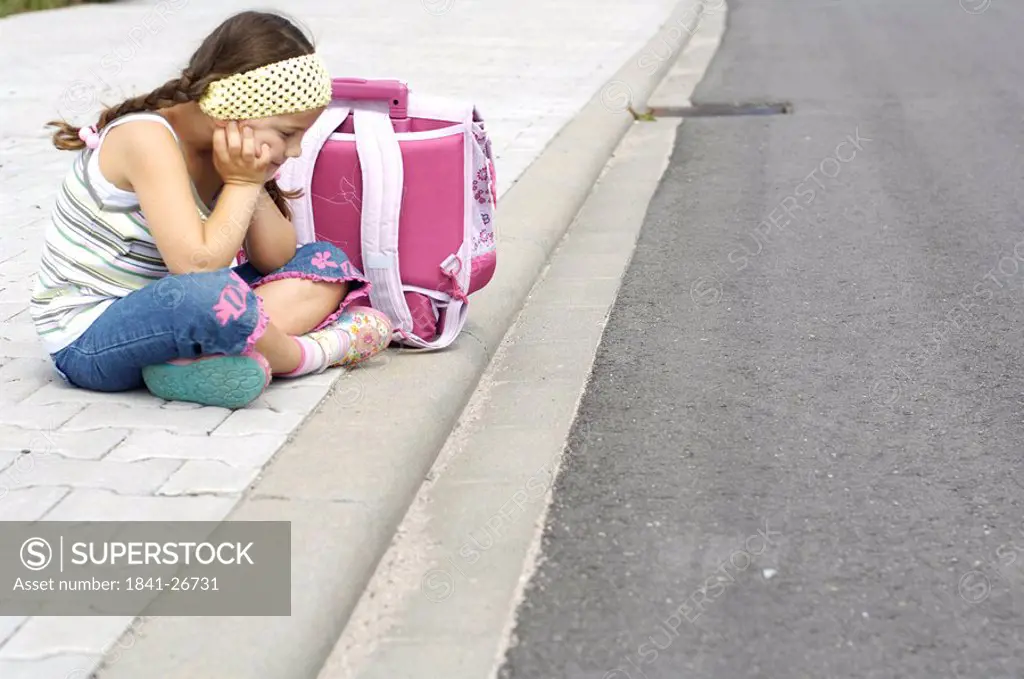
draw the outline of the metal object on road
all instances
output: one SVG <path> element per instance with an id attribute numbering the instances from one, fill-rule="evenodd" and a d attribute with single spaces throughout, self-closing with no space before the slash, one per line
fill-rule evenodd
<path id="1" fill-rule="evenodd" d="M 683 118 L 770 115 L 782 115 L 793 114 L 794 106 L 788 102 L 755 102 L 753 103 L 716 103 L 698 104 L 691 106 L 665 106 L 649 108 L 646 114 L 656 118 L 661 117 L 678 117 Z"/>

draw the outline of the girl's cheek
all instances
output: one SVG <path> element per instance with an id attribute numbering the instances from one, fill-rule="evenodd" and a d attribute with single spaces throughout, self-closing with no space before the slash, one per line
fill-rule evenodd
<path id="1" fill-rule="evenodd" d="M 277 140 L 274 135 L 264 133 L 264 134 L 257 136 L 257 142 L 260 148 L 264 145 L 268 146 L 272 153 L 277 150 Z"/>

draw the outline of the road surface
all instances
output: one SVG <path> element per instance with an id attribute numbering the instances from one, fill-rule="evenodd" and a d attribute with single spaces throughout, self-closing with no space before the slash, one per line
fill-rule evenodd
<path id="1" fill-rule="evenodd" d="M 1024 5 L 997 0 L 931 1 L 732 0 L 725 42 L 695 95 L 696 102 L 789 101 L 793 115 L 703 118 L 684 123 L 605 333 L 574 430 L 545 531 L 543 557 L 523 602 L 502 679 L 844 679 L 1024 677 L 1024 340 L 1024 240 L 1022 170 L 1024 63 L 1017 55 Z"/>

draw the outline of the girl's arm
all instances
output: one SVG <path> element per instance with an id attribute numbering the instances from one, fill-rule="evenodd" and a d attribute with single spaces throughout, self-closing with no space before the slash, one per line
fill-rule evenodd
<path id="1" fill-rule="evenodd" d="M 261 189 L 256 209 L 245 240 L 245 248 L 247 259 L 260 273 L 266 275 L 288 263 L 295 255 L 297 247 L 297 236 L 293 225 L 281 212 L 265 189 Z"/>
<path id="2" fill-rule="evenodd" d="M 111 181 L 126 180 L 137 195 L 149 229 L 170 272 L 176 274 L 212 271 L 230 266 L 246 235 L 259 199 L 270 158 L 269 152 L 258 156 L 251 132 L 241 133 L 233 123 L 215 137 L 214 150 L 218 168 L 225 182 L 215 208 L 204 224 L 196 206 L 187 167 L 177 142 L 166 128 L 159 123 L 139 121 L 121 126 L 111 131 L 103 148 L 103 173 Z"/>

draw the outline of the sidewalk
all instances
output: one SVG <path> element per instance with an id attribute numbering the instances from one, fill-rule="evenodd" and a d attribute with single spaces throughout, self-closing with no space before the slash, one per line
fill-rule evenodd
<path id="1" fill-rule="evenodd" d="M 191 0 L 163 0 L 76 8 L 0 19 L 0 52 L 8 65 L 1 78 L 4 105 L 0 110 L 0 213 L 0 468 L 0 520 L 220 520 L 231 511 L 270 460 L 322 400 L 342 372 L 274 384 L 258 404 L 238 412 L 164 403 L 144 393 L 102 395 L 71 389 L 55 380 L 26 311 L 29 285 L 53 194 L 73 155 L 52 149 L 44 122 L 62 115 L 77 123 L 91 123 L 101 101 L 111 104 L 172 78 L 202 37 L 227 15 L 249 5 L 228 0 L 211 7 Z M 348 0 L 344 17 L 311 0 L 275 4 L 313 29 L 322 54 L 336 73 L 369 77 L 402 77 L 415 89 L 474 100 L 487 119 L 496 155 L 500 198 L 553 137 L 667 19 L 677 0 L 636 0 L 628 5 L 610 0 L 404 0 L 401 9 L 373 0 Z M 0 618 L 0 675 L 7 679 L 83 679 L 132 621 L 126 618 Z"/>

